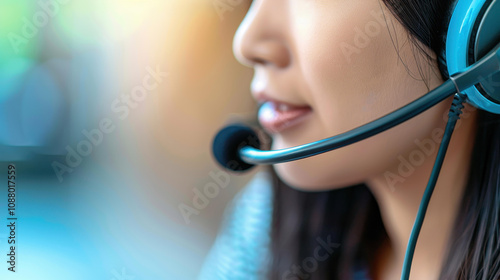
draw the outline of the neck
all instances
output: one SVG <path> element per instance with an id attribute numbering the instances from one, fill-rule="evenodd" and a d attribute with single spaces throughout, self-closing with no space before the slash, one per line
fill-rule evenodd
<path id="1" fill-rule="evenodd" d="M 464 118 L 454 132 L 448 148 L 436 186 L 428 207 L 423 225 L 419 235 L 412 264 L 411 279 L 438 279 L 446 252 L 449 238 L 468 178 L 470 158 L 473 146 L 476 118 L 476 114 L 471 114 L 472 117 Z M 427 157 L 421 166 L 409 168 L 414 171 L 400 174 L 400 164 L 392 167 L 387 171 L 369 179 L 366 183 L 373 193 L 379 205 L 382 217 L 390 241 L 388 256 L 381 273 L 384 279 L 399 279 L 407 245 L 413 224 L 437 154 L 438 144 L 433 154 Z M 402 157 L 409 160 L 409 154 Z"/>

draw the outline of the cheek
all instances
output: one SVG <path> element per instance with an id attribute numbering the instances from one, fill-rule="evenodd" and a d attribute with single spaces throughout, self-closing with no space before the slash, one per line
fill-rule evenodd
<path id="1" fill-rule="evenodd" d="M 353 15 L 347 12 L 329 18 L 319 19 L 321 26 L 312 25 L 307 29 L 303 26 L 301 32 L 295 36 L 307 38 L 297 43 L 297 54 L 304 82 L 307 86 L 308 99 L 328 133 L 341 133 L 379 117 L 400 105 L 404 105 L 410 100 L 403 90 L 393 88 L 395 80 L 405 80 L 407 75 L 404 67 L 398 68 L 398 56 L 384 21 L 377 21 L 372 14 L 382 15 L 377 1 L 377 5 L 372 9 L 364 8 Z M 399 37 L 406 36 L 400 33 Z"/>
<path id="2" fill-rule="evenodd" d="M 371 11 L 381 11 L 377 0 L 376 5 L 371 9 L 364 8 L 357 12 L 326 16 L 317 18 L 317 25 L 303 25 L 294 36 L 303 39 L 296 43 L 296 53 L 301 72 L 306 96 L 314 110 L 313 119 L 294 137 L 275 137 L 272 149 L 280 149 L 318 140 L 342 133 L 374 120 L 407 104 L 427 92 L 427 88 L 423 82 L 415 79 L 408 72 L 418 75 L 416 64 L 407 61 L 403 64 L 399 60 L 398 52 L 403 57 L 413 58 L 413 50 L 408 45 L 406 31 L 396 22 L 390 35 L 385 25 L 380 27 L 379 34 L 372 33 L 365 45 L 360 45 L 356 34 L 375 21 Z M 364 182 L 367 178 L 380 174 L 397 164 L 398 156 L 403 155 L 414 149 L 414 141 L 428 136 L 435 127 L 444 127 L 442 112 L 446 111 L 449 102 L 444 102 L 438 106 L 386 132 L 349 146 L 317 156 L 293 162 L 275 165 L 275 169 L 283 180 L 290 185 L 304 190 L 320 190 L 348 186 Z M 357 48 L 356 52 L 346 55 L 345 45 Z M 393 41 L 396 35 L 400 46 L 394 46 Z M 440 83 L 435 81 L 431 87 Z M 391 18 L 388 23 L 392 26 Z M 386 16 L 390 13 L 385 10 Z"/>
<path id="3" fill-rule="evenodd" d="M 427 92 L 427 88 L 422 81 L 414 78 L 420 76 L 414 59 L 414 53 L 405 30 L 394 18 L 390 17 L 391 13 L 384 8 L 387 24 L 392 27 L 390 35 L 385 20 L 381 21 L 376 17 L 381 15 L 379 1 L 368 0 L 361 5 L 359 1 L 331 1 L 332 5 L 343 6 L 325 8 L 323 13 L 314 13 L 315 17 L 301 18 L 295 22 L 294 35 L 295 56 L 300 69 L 301 92 L 314 110 L 311 120 L 291 135 L 282 136 L 278 135 L 273 139 L 273 149 L 287 148 L 337 135 L 372 121 L 409 103 Z M 407 154 L 415 148 L 415 140 L 427 138 L 433 129 L 444 127 L 442 112 L 448 110 L 449 100 L 428 111 L 392 129 L 358 143 L 316 156 L 292 162 L 275 165 L 274 167 L 282 179 L 291 186 L 306 190 L 320 190 L 336 188 L 362 183 L 371 177 L 389 170 L 398 163 L 398 156 Z M 435 87 L 441 81 L 433 80 L 429 87 Z M 409 58 L 402 63 L 399 58 Z M 373 27 L 379 22 L 379 28 Z M 362 45 L 362 39 L 366 40 Z"/>

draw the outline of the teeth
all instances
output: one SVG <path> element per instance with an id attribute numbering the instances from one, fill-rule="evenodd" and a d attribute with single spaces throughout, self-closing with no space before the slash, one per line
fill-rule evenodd
<path id="1" fill-rule="evenodd" d="M 285 112 L 291 110 L 291 109 L 288 105 L 284 104 L 279 104 L 278 106 L 278 110 L 281 111 Z"/>

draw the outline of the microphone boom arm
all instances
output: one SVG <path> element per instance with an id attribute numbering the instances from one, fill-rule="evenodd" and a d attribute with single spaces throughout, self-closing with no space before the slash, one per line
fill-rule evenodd
<path id="1" fill-rule="evenodd" d="M 341 134 L 314 142 L 289 148 L 277 150 L 264 151 L 248 146 L 243 147 L 239 152 L 242 159 L 246 162 L 252 164 L 274 164 L 301 159 L 316 155 L 352 144 L 372 136 L 391 128 L 417 115 L 449 97 L 455 93 L 456 89 L 453 81 L 449 80 L 437 88 L 416 100 L 399 109 L 376 120 Z"/>
<path id="2" fill-rule="evenodd" d="M 301 159 L 316 155 L 349 145 L 370 137 L 393 127 L 419 114 L 456 93 L 464 90 L 478 83 L 480 79 L 484 79 L 500 71 L 500 43 L 493 50 L 484 57 L 460 73 L 456 73 L 440 86 L 414 101 L 374 121 L 361 126 L 344 133 L 328 138 L 307 144 L 279 150 L 263 151 L 250 146 L 245 146 L 239 150 L 239 155 L 242 160 L 250 164 L 274 164 Z"/>

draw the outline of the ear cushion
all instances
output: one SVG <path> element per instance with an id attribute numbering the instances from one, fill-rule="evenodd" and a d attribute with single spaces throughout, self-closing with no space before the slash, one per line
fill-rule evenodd
<path id="1" fill-rule="evenodd" d="M 450 75 L 464 71 L 470 65 L 481 58 L 500 42 L 500 0 L 458 0 L 453 12 L 448 30 L 446 45 L 446 56 L 448 71 Z M 500 72 L 490 77 L 485 78 L 475 86 L 468 89 L 463 92 L 467 95 L 468 102 L 481 109 L 494 113 L 500 114 Z"/>

